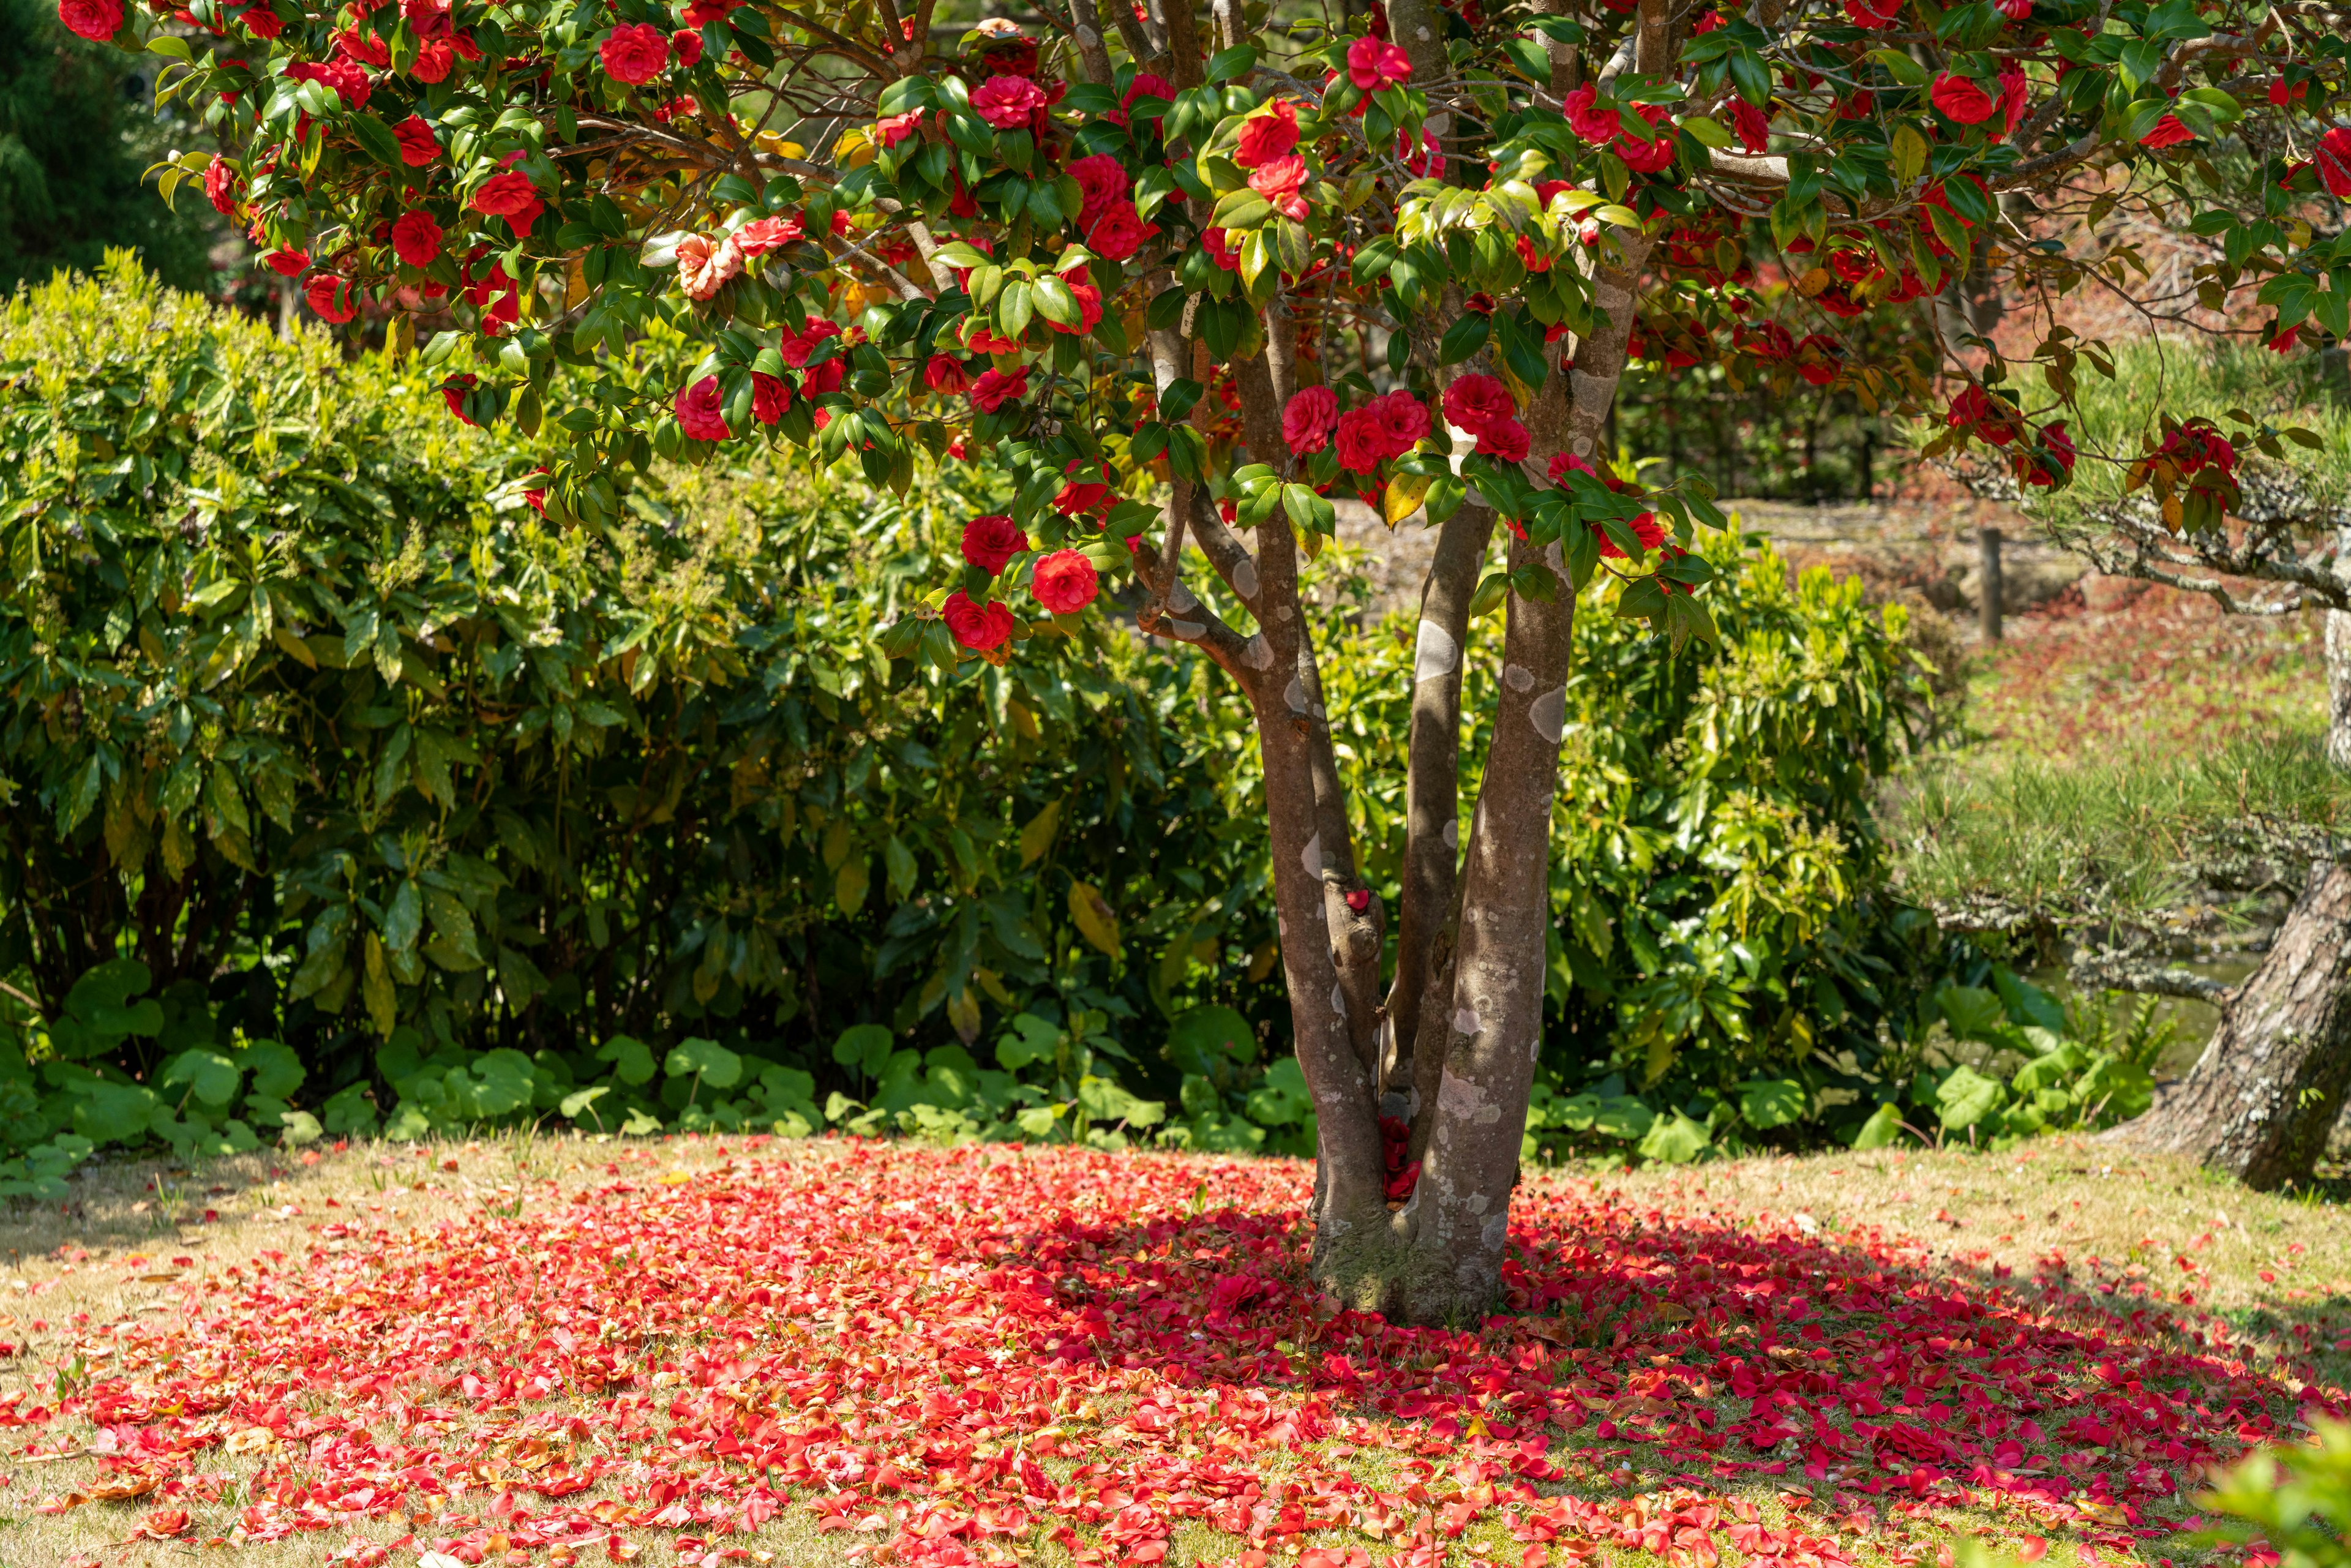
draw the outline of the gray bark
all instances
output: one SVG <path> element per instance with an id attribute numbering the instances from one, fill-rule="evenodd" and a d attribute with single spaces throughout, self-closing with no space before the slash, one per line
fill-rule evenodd
<path id="1" fill-rule="evenodd" d="M 2325 660 L 2329 695 L 2328 759 L 2337 768 L 2351 769 L 2351 612 L 2329 609 L 2325 613 Z"/>
<path id="2" fill-rule="evenodd" d="M 2308 1178 L 2351 1086 L 2351 867 L 2329 862 L 2317 866 L 2260 968 L 2243 983 L 2195 1069 L 2147 1114 L 2116 1131 L 2118 1135 L 2154 1150 L 2197 1154 L 2206 1166 L 2231 1175 L 2255 1189 L 2268 1190 Z"/>

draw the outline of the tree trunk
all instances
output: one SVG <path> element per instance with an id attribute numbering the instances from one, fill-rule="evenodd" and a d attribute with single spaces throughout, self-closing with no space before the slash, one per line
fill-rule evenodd
<path id="1" fill-rule="evenodd" d="M 2329 723 L 2327 750 L 2328 760 L 2337 768 L 2351 769 L 2351 612 L 2328 609 L 2325 613 L 2325 660 L 2329 693 Z"/>
<path id="2" fill-rule="evenodd" d="M 2227 1009 L 2220 1026 L 2188 1078 L 2168 1093 L 2158 1107 L 2120 1131 L 2129 1140 L 2160 1151 L 2198 1154 L 2206 1166 L 2262 1191 L 2308 1178 L 2351 1086 L 2351 866 L 2321 862 L 2289 915 L 2262 967 L 2244 983 Z"/>

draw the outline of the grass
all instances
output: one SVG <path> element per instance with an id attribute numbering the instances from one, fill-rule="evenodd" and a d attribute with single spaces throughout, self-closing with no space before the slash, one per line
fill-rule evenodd
<path id="1" fill-rule="evenodd" d="M 10 1568 L 161 1563 L 238 1542 L 234 1561 L 559 1564 L 654 1552 L 662 1562 L 1147 1562 L 1099 1532 L 1123 1518 L 1174 1563 L 1248 1562 L 1259 1542 L 1332 1552 L 1292 1563 L 1520 1563 L 1544 1521 L 1567 1521 L 1552 1562 L 1665 1568 L 1631 1521 L 1677 1521 L 1677 1568 L 1806 1536 L 1864 1568 L 1903 1568 L 1974 1534 L 2094 1545 L 2107 1558 L 2200 1557 L 2176 1534 L 2139 1542 L 2119 1526 L 2170 1531 L 2189 1517 L 2198 1462 L 2062 1435 L 2102 1408 L 2102 1377 L 2143 1375 L 2294 1427 L 2295 1389 L 2335 1399 L 2351 1366 L 2351 1225 L 2336 1207 L 2245 1192 L 2170 1162 L 2053 1139 L 2001 1157 L 1955 1150 L 1730 1161 L 1699 1168 L 1535 1173 L 1515 1206 L 1530 1314 L 1448 1333 L 1384 1331 L 1316 1307 L 1300 1275 L 1307 1168 L 1287 1161 L 512 1136 L 414 1147 L 364 1145 L 311 1161 L 254 1155 L 173 1176 L 168 1166 L 100 1164 L 75 1177 L 75 1197 L 0 1223 L 0 1336 L 21 1343 L 0 1363 L 0 1411 L 75 1402 L 47 1421 L 0 1429 L 0 1558 Z M 2032 1367 L 2047 1450 L 2001 1483 L 1921 1480 L 1928 1472 L 1865 1440 L 1807 1464 L 1804 1442 L 1708 1442 L 1769 1407 L 1726 1383 L 1737 1366 L 1803 1374 L 1807 1404 L 1860 1425 L 1933 1423 L 1934 1390 L 1955 1370 L 1971 1389 L 1997 1355 Z M 867 1456 L 850 1529 L 820 1531 L 816 1506 L 836 1485 L 745 1467 L 752 1429 L 818 1434 L 801 1456 Z M 648 1516 L 679 1500 L 723 1517 L 765 1473 L 792 1506 L 740 1531 Z M 1043 1486 L 1024 1531 L 969 1540 L 920 1532 Z M 157 1508 L 185 1510 L 177 1541 L 135 1539 Z M 2228 1432 L 2191 1416 L 2175 1429 L 2224 1457 Z M 536 1491 L 569 1465 L 592 1483 L 570 1496 Z M 1528 1473 L 1520 1443 L 1548 1439 L 1550 1475 Z M 1988 1442 L 2006 1402 L 1954 1428 Z M 1875 1390 L 1888 1413 L 1865 1423 L 1843 1409 Z M 1307 1528 L 1289 1533 L 1276 1516 L 1286 1489 Z M 907 1476 L 875 1483 L 872 1456 L 887 1453 Z"/>
<path id="2" fill-rule="evenodd" d="M 1921 758 L 1895 800 L 1891 825 L 1903 886 L 1913 895 L 1947 907 L 1987 900 L 2058 921 L 2159 918 L 2196 901 L 2209 886 L 2228 896 L 2275 883 L 2279 869 L 2305 859 L 2345 819 L 2351 791 L 2324 756 L 2325 687 L 2315 620 L 2261 621 L 2223 616 L 2208 601 L 2157 587 L 2116 613 L 2088 614 L 2076 601 L 2022 620 L 2014 640 L 1978 653 L 1969 684 L 1961 742 Z"/>

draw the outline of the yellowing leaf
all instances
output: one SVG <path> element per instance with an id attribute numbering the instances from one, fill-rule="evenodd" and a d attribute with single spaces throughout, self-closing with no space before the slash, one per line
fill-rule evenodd
<path id="1" fill-rule="evenodd" d="M 1057 800 L 1047 804 L 1022 829 L 1019 837 L 1021 864 L 1025 867 L 1035 862 L 1049 848 L 1057 831 L 1062 802 Z"/>
<path id="2" fill-rule="evenodd" d="M 1415 475 L 1398 474 L 1388 481 L 1383 496 L 1382 513 L 1386 525 L 1393 528 L 1419 507 L 1432 483 L 1430 476 Z"/>
<path id="3" fill-rule="evenodd" d="M 1114 914 L 1097 888 L 1088 883 L 1072 883 L 1069 895 L 1069 909 L 1072 920 L 1087 941 L 1100 951 L 1115 958 L 1122 953 L 1117 923 Z"/>

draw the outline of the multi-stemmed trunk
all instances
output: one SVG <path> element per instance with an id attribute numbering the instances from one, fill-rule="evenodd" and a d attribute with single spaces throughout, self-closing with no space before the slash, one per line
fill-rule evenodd
<path id="1" fill-rule="evenodd" d="M 1248 695 L 1259 736 L 1282 959 L 1296 1041 L 1319 1125 L 1312 1270 L 1319 1283 L 1343 1304 L 1426 1323 L 1469 1320 L 1490 1309 L 1498 1291 L 1526 1110 L 1541 1040 L 1549 909 L 1549 846 L 1576 600 L 1558 549 L 1511 545 L 1509 567 L 1548 566 L 1550 592 L 1509 595 L 1493 737 L 1466 836 L 1460 827 L 1460 698 L 1470 607 L 1492 540 L 1496 516 L 1475 493 L 1443 525 L 1422 596 L 1408 755 L 1408 820 L 1395 974 L 1383 984 L 1384 910 L 1361 880 L 1298 571 L 1298 539 L 1279 508 L 1245 546 L 1195 485 L 1172 484 L 1165 534 L 1139 619 L 1144 630 L 1202 648 Z M 1539 481 L 1561 451 L 1594 461 L 1633 326 L 1635 278 L 1647 246 L 1635 237 L 1591 272 L 1594 329 L 1554 345 L 1526 418 L 1531 444 L 1524 469 Z M 1263 347 L 1231 362 L 1248 457 L 1294 479 L 1298 465 L 1281 436 L 1281 410 L 1299 387 L 1289 306 L 1279 296 L 1262 311 Z M 1244 637 L 1179 581 L 1185 544 L 1195 544 L 1258 625 Z M 1383 1104 L 1407 1118 L 1422 1172 L 1408 1201 L 1391 1208 L 1381 1123 Z M 1447 69 L 1426 0 L 1396 0 L 1390 12 L 1396 37 L 1429 77 Z M 1161 389 L 1198 369 L 1198 348 L 1173 327 L 1151 334 L 1152 362 Z M 1416 361 L 1443 379 L 1483 367 L 1481 360 L 1436 371 L 1437 324 L 1412 329 Z M 1197 55 L 1171 35 L 1170 52 L 1181 66 Z M 1166 9 L 1170 35 L 1189 24 L 1176 5 Z"/>

